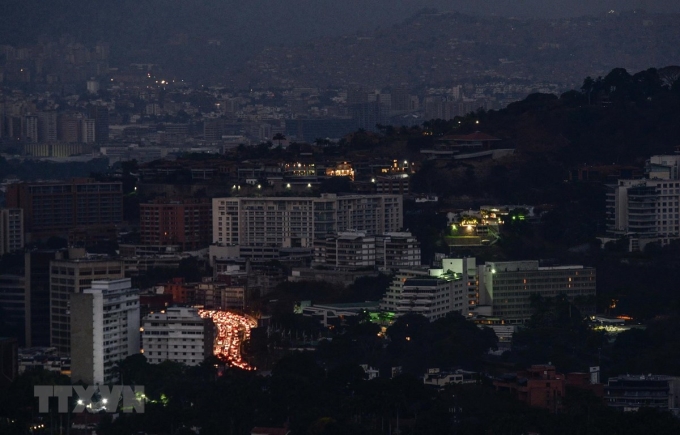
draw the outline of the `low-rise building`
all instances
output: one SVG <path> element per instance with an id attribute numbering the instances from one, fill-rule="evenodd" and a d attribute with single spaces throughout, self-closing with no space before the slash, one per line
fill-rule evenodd
<path id="1" fill-rule="evenodd" d="M 197 366 L 212 354 L 213 325 L 211 320 L 201 318 L 196 309 L 183 307 L 170 307 L 163 311 L 150 314 L 143 319 L 142 326 L 142 338 L 143 352 L 150 364 L 157 364 L 167 360 L 184 364 L 190 366 Z"/>
<path id="2" fill-rule="evenodd" d="M 493 316 L 502 318 L 512 324 L 520 324 L 529 320 L 533 313 L 531 302 L 532 295 L 538 295 L 545 298 L 552 298 L 564 293 L 570 302 L 578 308 L 584 316 L 594 314 L 595 308 L 596 282 L 596 272 L 595 268 L 577 265 L 550 267 L 540 267 L 538 261 L 513 261 L 511 262 L 488 262 L 478 267 L 480 303 L 491 305 L 493 309 Z"/>
<path id="3" fill-rule="evenodd" d="M 459 369 L 453 370 L 442 370 L 438 368 L 430 368 L 423 376 L 423 384 L 428 385 L 435 386 L 440 388 L 451 384 L 473 384 L 478 382 L 478 374 L 475 372 Z"/>
<path id="4" fill-rule="evenodd" d="M 551 365 L 533 365 L 528 370 L 514 374 L 508 374 L 494 380 L 493 384 L 497 391 L 507 391 L 514 395 L 517 399 L 526 403 L 531 407 L 544 408 L 554 413 L 559 412 L 563 409 L 563 402 L 565 395 L 566 382 L 563 374 L 556 372 L 556 368 Z"/>
<path id="5" fill-rule="evenodd" d="M 426 270 L 400 270 L 396 275 L 381 304 L 383 310 L 394 312 L 398 316 L 408 313 L 414 313 L 423 315 L 431 321 L 442 318 L 453 311 L 467 317 L 468 305 L 466 291 L 466 284 L 458 274 L 440 269 L 430 269 Z"/>
<path id="6" fill-rule="evenodd" d="M 623 411 L 636 411 L 642 408 L 653 408 L 672 411 L 677 413 L 680 406 L 680 378 L 676 377 L 648 374 L 650 375 L 627 375 L 609 378 L 608 383 L 605 387 L 604 399 L 608 406 Z"/>

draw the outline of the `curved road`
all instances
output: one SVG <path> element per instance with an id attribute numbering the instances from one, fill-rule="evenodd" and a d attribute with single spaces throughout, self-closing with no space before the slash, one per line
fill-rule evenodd
<path id="1" fill-rule="evenodd" d="M 211 318 L 216 326 L 217 334 L 214 344 L 214 355 L 225 361 L 231 366 L 237 367 L 246 370 L 254 370 L 255 368 L 242 359 L 241 350 L 241 342 L 250 339 L 251 328 L 256 327 L 257 324 L 255 320 L 247 316 L 226 311 L 214 310 L 199 310 L 199 315 L 204 318 Z"/>

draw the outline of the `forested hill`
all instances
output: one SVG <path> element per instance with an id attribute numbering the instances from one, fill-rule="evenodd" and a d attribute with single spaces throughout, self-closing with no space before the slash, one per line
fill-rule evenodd
<path id="1" fill-rule="evenodd" d="M 614 69 L 604 77 L 586 78 L 581 89 L 569 91 L 559 96 L 548 94 L 534 94 L 499 111 L 481 111 L 450 121 L 431 121 L 427 124 L 433 130 L 434 136 L 456 132 L 465 133 L 480 130 L 506 140 L 521 154 L 528 156 L 537 154 L 566 166 L 584 163 L 593 164 L 636 164 L 654 154 L 673 153 L 680 144 L 680 66 L 671 66 L 658 69 L 650 69 L 632 74 L 621 68 Z"/>

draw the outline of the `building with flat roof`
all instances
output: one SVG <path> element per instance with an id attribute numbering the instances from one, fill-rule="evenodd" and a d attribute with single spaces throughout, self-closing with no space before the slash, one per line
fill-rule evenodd
<path id="1" fill-rule="evenodd" d="M 202 249 L 209 246 L 212 241 L 212 202 L 207 198 L 184 198 L 182 199 L 162 199 L 153 201 L 149 203 L 140 204 L 140 233 L 141 243 L 147 245 L 178 245 L 184 250 Z"/>
<path id="2" fill-rule="evenodd" d="M 376 263 L 376 238 L 373 236 L 367 236 L 365 232 L 351 231 L 347 231 L 325 237 L 326 238 L 314 240 L 314 263 L 320 265 L 328 266 L 340 269 L 352 269 L 370 267 L 374 267 Z"/>
<path id="3" fill-rule="evenodd" d="M 23 210 L 19 208 L 2 208 L 0 211 L 0 255 L 18 251 L 24 249 L 24 229 Z"/>
<path id="4" fill-rule="evenodd" d="M 93 385 L 108 384 L 117 381 L 115 364 L 129 356 L 140 352 L 140 319 L 139 290 L 131 288 L 130 278 L 108 279 L 92 281 L 90 288 L 71 296 L 71 359 L 72 381 Z"/>
<path id="5" fill-rule="evenodd" d="M 629 247 L 631 251 L 643 249 L 645 244 L 651 242 L 660 242 L 663 246 L 673 240 L 680 238 L 680 178 L 679 174 L 680 156 L 676 155 L 660 155 L 651 157 L 647 162 L 646 169 L 646 179 L 620 179 L 616 184 L 611 186 L 607 196 L 607 231 L 611 234 L 618 236 L 629 236 L 632 241 Z"/>
<path id="6" fill-rule="evenodd" d="M 0 337 L 0 387 L 8 387 L 16 377 L 18 373 L 18 349 L 17 340 L 12 337 Z"/>
<path id="7" fill-rule="evenodd" d="M 508 374 L 494 380 L 493 384 L 497 391 L 507 391 L 513 394 L 517 399 L 526 403 L 532 407 L 543 408 L 555 413 L 560 412 L 563 408 L 563 403 L 566 391 L 566 382 L 564 374 L 556 372 L 556 367 L 549 365 L 533 365 L 525 371 L 514 374 Z"/>
<path id="8" fill-rule="evenodd" d="M 150 364 L 157 364 L 167 360 L 184 364 L 190 366 L 196 366 L 202 363 L 212 352 L 213 346 L 212 319 L 201 319 L 196 308 L 178 307 L 170 307 L 163 311 L 147 315 L 142 322 L 142 342 L 143 352 Z"/>
<path id="9" fill-rule="evenodd" d="M 672 411 L 677 413 L 680 407 L 680 377 L 674 377 L 662 375 L 650 375 L 626 375 L 610 378 L 604 388 L 605 392 L 604 397 L 607 406 L 626 412 L 639 410 L 641 408 L 653 408 Z"/>
<path id="10" fill-rule="evenodd" d="M 397 316 L 409 313 L 421 314 L 431 321 L 442 318 L 453 311 L 467 317 L 467 303 L 466 286 L 460 275 L 440 269 L 401 269 L 396 274 L 391 285 L 381 303 L 381 310 L 392 312 Z"/>
<path id="11" fill-rule="evenodd" d="M 533 313 L 531 305 L 531 295 L 536 294 L 548 299 L 564 293 L 570 302 L 576 305 L 584 315 L 594 314 L 596 289 L 596 272 L 595 268 L 578 265 L 551 267 L 540 267 L 538 261 L 529 261 L 489 262 L 478 266 L 479 292 L 480 304 L 492 305 L 492 316 L 504 318 L 509 324 L 520 324 L 529 320 Z"/>
<path id="12" fill-rule="evenodd" d="M 19 344 L 23 346 L 30 344 L 30 293 L 27 289 L 25 274 L 17 275 L 2 273 L 0 276 L 0 308 L 3 321 L 11 331 L 10 335 L 17 339 Z"/>
<path id="13" fill-rule="evenodd" d="M 213 198 L 213 241 L 218 244 L 252 246 L 313 247 L 314 240 L 324 238 L 329 234 L 350 230 L 365 231 L 367 235 L 373 235 L 400 230 L 403 226 L 403 198 L 399 195 L 354 195 L 340 196 L 333 194 L 324 194 L 319 197 L 257 197 Z"/>
<path id="14" fill-rule="evenodd" d="M 93 259 L 84 258 L 68 260 L 51 260 L 49 277 L 50 287 L 50 345 L 57 348 L 60 353 L 70 354 L 71 326 L 72 312 L 70 304 L 71 297 L 75 294 L 79 294 L 91 286 L 93 280 L 114 279 L 125 278 L 123 264 L 120 260 L 104 259 Z"/>
<path id="15" fill-rule="evenodd" d="M 403 267 L 419 266 L 421 262 L 420 246 L 416 238 L 409 232 L 392 232 L 376 235 L 368 235 L 363 231 L 343 231 L 314 241 L 314 264 L 327 266 L 339 269 L 354 269 L 370 267 L 377 267 L 381 270 L 393 270 Z"/>
<path id="16" fill-rule="evenodd" d="M 6 200 L 8 208 L 23 208 L 24 218 L 24 230 L 33 238 L 46 238 L 52 236 L 67 235 L 69 230 L 76 227 L 80 228 L 93 226 L 114 225 L 122 223 L 123 219 L 123 194 L 121 182 L 98 182 L 92 179 L 74 179 L 70 181 L 58 182 L 37 182 L 12 184 L 7 187 Z"/>
<path id="17" fill-rule="evenodd" d="M 421 265 L 421 252 L 419 240 L 409 232 L 388 232 L 376 236 L 376 264 L 379 269 L 384 270 L 395 270 L 401 268 L 419 266 Z"/>

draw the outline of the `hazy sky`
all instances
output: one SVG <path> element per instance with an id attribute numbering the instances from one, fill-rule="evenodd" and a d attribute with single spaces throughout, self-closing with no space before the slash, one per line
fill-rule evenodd
<path id="1" fill-rule="evenodd" d="M 402 3 L 415 3 L 432 4 L 440 10 L 452 9 L 477 13 L 542 17 L 570 16 L 601 13 L 610 10 L 619 10 L 640 8 L 652 12 L 680 12 L 680 1 L 676 0 L 475 0 L 471 1 L 463 0 L 403 0 Z"/>

